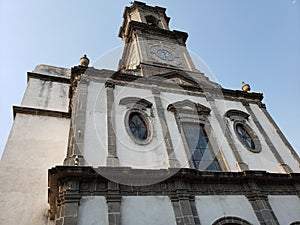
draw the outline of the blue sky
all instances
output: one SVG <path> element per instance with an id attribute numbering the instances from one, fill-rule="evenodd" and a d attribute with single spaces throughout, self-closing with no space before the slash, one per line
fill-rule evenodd
<path id="1" fill-rule="evenodd" d="M 242 80 L 249 83 L 253 92 L 263 92 L 268 110 L 283 132 L 296 150 L 300 154 L 300 107 L 299 103 L 300 93 L 300 0 L 191 0 L 185 1 L 181 0 L 163 1 L 146 0 L 148 5 L 158 5 L 167 8 L 167 15 L 171 17 L 170 28 L 188 32 L 189 36 L 186 46 L 203 59 L 213 72 L 217 80 L 224 88 L 235 89 L 240 89 Z M 93 64 L 100 56 L 122 44 L 121 39 L 117 37 L 122 18 L 124 7 L 130 5 L 129 1 L 120 0 L 114 1 L 94 0 L 81 1 L 75 0 L 54 0 L 50 1 L 34 0 L 20 1 L 12 0 L 8 1 L 0 0 L 0 86 L 0 155 L 4 147 L 12 124 L 12 105 L 20 105 L 26 86 L 26 73 L 33 70 L 37 64 L 46 64 L 70 68 L 78 64 L 78 60 L 83 54 L 87 54 Z"/>

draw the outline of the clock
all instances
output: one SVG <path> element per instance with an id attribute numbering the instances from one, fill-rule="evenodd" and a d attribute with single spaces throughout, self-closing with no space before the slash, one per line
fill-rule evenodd
<path id="1" fill-rule="evenodd" d="M 164 49 L 159 49 L 156 51 L 156 55 L 160 58 L 164 60 L 168 60 L 169 61 L 174 59 L 174 58 L 171 52 L 168 51 Z"/>

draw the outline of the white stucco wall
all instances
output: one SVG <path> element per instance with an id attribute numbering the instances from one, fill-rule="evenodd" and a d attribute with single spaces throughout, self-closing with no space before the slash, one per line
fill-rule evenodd
<path id="1" fill-rule="evenodd" d="M 103 83 L 89 82 L 88 89 L 86 112 L 86 117 L 84 133 L 84 146 L 82 152 L 85 159 L 87 165 L 97 167 L 106 165 L 107 151 L 107 125 L 106 106 L 107 102 L 106 97 L 106 90 Z"/>
<path id="2" fill-rule="evenodd" d="M 85 196 L 81 198 L 78 213 L 78 221 L 77 225 L 108 225 L 108 210 L 106 200 L 104 196 Z"/>
<path id="3" fill-rule="evenodd" d="M 290 166 L 294 173 L 295 172 L 300 172 L 299 164 L 298 163 L 293 157 L 291 153 L 280 137 L 276 131 L 276 129 L 270 122 L 262 111 L 258 106 L 254 104 L 250 104 L 250 106 L 252 110 L 270 139 L 279 154 L 285 163 Z"/>
<path id="4" fill-rule="evenodd" d="M 115 103 L 114 101 L 115 113 L 115 124 L 119 129 L 115 129 L 116 135 L 116 139 L 117 153 L 119 158 L 119 162 L 121 166 L 129 166 L 135 168 L 147 168 L 151 169 L 164 168 L 168 168 L 168 158 L 164 141 L 162 129 L 159 120 L 155 104 L 155 101 L 153 96 L 151 90 L 133 88 L 129 87 L 122 87 L 116 86 L 114 90 L 114 95 Z M 150 117 L 153 127 L 153 137 L 151 141 L 145 145 L 141 145 L 136 143 L 131 138 L 127 132 L 125 125 L 125 115 L 128 110 L 125 105 L 119 105 L 120 100 L 126 97 L 136 97 L 143 98 L 154 104 L 153 105 L 153 111 L 154 117 Z M 150 116 L 150 109 L 147 109 L 146 113 Z"/>
<path id="5" fill-rule="evenodd" d="M 195 198 L 196 208 L 200 219 L 201 225 L 211 225 L 215 221 L 223 217 L 227 216 L 231 216 L 238 217 L 247 221 L 254 225 L 258 225 L 260 224 L 256 217 L 256 216 L 249 202 L 246 197 L 241 195 L 235 196 L 196 196 Z"/>
<path id="6" fill-rule="evenodd" d="M 52 117 L 17 114 L 9 137 L 0 163 L 0 218 L 1 224 L 5 224 L 16 225 L 22 223 L 22 225 L 41 224 L 52 224 L 52 221 L 48 221 L 47 217 L 47 213 L 49 206 L 47 202 L 48 198 L 48 169 L 57 165 L 62 165 L 64 159 L 66 155 L 67 145 L 69 130 L 69 119 Z"/>
<path id="7" fill-rule="evenodd" d="M 115 129 L 117 154 L 121 166 L 129 166 L 135 168 L 150 168 L 148 169 L 168 168 L 168 158 L 164 141 L 164 137 L 156 109 L 154 97 L 151 90 L 124 86 L 116 86 L 114 90 L 114 110 L 113 115 L 115 119 L 115 125 L 119 129 Z M 88 88 L 88 93 L 86 119 L 84 138 L 84 147 L 82 151 L 88 165 L 96 167 L 106 165 L 107 149 L 107 124 L 106 107 L 107 103 L 106 90 L 103 83 L 90 82 Z M 143 98 L 149 101 L 153 104 L 152 108 L 154 117 L 150 117 L 153 127 L 153 138 L 149 144 L 141 145 L 134 142 L 129 135 L 125 127 L 125 116 L 128 109 L 123 105 L 119 105 L 120 100 L 126 97 L 136 97 Z M 283 172 L 277 161 L 259 130 L 250 115 L 247 121 L 248 124 L 259 138 L 262 149 L 261 153 L 254 153 L 248 150 L 239 140 L 234 130 L 233 122 L 228 119 L 228 123 L 234 143 L 240 155 L 245 163 L 248 164 L 250 170 L 263 170 L 278 173 Z M 160 96 L 165 113 L 165 116 L 172 143 L 176 156 L 182 167 L 189 167 L 188 161 L 183 142 L 176 123 L 173 113 L 167 111 L 167 106 L 172 103 L 188 99 L 194 102 L 199 103 L 209 108 L 212 108 L 209 103 L 205 98 L 197 96 L 188 96 L 184 94 L 178 94 L 162 92 Z M 208 117 L 210 123 L 214 133 L 213 137 L 218 149 L 213 149 L 217 152 L 222 150 L 230 171 L 238 171 L 235 157 L 225 137 L 221 127 L 213 110 Z M 274 145 L 286 150 L 286 147 L 270 127 L 267 120 L 262 113 L 256 106 L 251 105 L 260 122 L 266 130 L 267 134 L 271 132 L 270 137 L 275 141 Z M 239 102 L 219 99 L 215 101 L 218 112 L 222 117 L 229 109 L 235 109 L 247 112 L 246 108 Z M 290 153 L 281 155 L 295 172 L 297 166 Z M 150 116 L 150 108 L 145 112 Z"/>
<path id="8" fill-rule="evenodd" d="M 32 78 L 30 78 L 21 105 L 26 107 L 37 108 L 41 109 L 59 111 L 68 112 L 69 100 L 68 96 L 70 84 L 49 81 Z"/>
<path id="9" fill-rule="evenodd" d="M 170 199 L 165 196 L 127 196 L 122 198 L 121 209 L 121 224 L 128 225 L 154 225 L 152 224 L 159 225 L 176 225 L 175 217 Z"/>
<path id="10" fill-rule="evenodd" d="M 251 129 L 255 132 L 259 139 L 263 150 L 259 153 L 254 153 L 248 150 L 239 140 L 234 130 L 233 122 L 228 119 L 228 123 L 232 136 L 231 136 L 238 151 L 244 162 L 248 165 L 250 170 L 262 170 L 270 172 L 278 173 L 282 172 L 276 159 L 268 146 L 265 141 L 264 137 L 259 131 L 250 115 L 246 123 L 251 127 Z M 222 117 L 227 111 L 231 109 L 236 109 L 248 113 L 246 109 L 241 102 L 232 101 L 216 100 L 216 105 Z"/>
<path id="11" fill-rule="evenodd" d="M 300 201 L 299 197 L 295 195 L 285 196 L 274 196 L 270 195 L 269 197 L 268 195 L 269 202 L 273 211 L 279 222 L 281 224 L 289 225 L 291 223 L 296 221 L 300 222 Z"/>

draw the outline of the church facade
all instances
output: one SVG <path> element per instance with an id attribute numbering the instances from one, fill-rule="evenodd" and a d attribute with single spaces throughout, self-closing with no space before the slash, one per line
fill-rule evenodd
<path id="1" fill-rule="evenodd" d="M 170 30 L 165 8 L 149 6 L 136 1 L 124 9 L 123 22 L 118 35 L 124 42 L 124 49 L 117 71 L 96 69 L 88 66 L 90 60 L 85 56 L 81 58 L 80 65 L 69 69 L 43 65 L 37 66 L 33 72 L 28 73 L 28 85 L 21 106 L 13 107 L 15 121 L 0 164 L 1 184 L 1 206 L 0 218 L 5 224 L 108 225 L 147 225 L 151 224 L 204 225 L 239 224 L 247 225 L 272 224 L 292 225 L 300 224 L 300 159 L 267 111 L 261 93 L 250 92 L 249 85 L 243 84 L 243 90 L 229 90 L 210 80 L 196 68 L 186 47 L 187 33 Z"/>

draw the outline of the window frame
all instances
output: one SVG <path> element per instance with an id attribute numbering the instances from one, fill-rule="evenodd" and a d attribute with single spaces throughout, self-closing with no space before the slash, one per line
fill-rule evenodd
<path id="1" fill-rule="evenodd" d="M 153 105 L 152 103 L 145 99 L 136 97 L 128 97 L 121 99 L 119 103 L 121 105 L 126 105 L 127 109 L 127 110 L 124 117 L 124 124 L 128 135 L 135 144 L 143 145 L 147 145 L 148 144 L 152 141 L 153 137 L 154 131 L 152 123 L 153 111 L 152 107 Z M 147 137 L 145 140 L 139 139 L 133 134 L 130 128 L 129 121 L 130 118 L 132 114 L 137 114 L 142 118 L 144 122 L 147 127 Z"/>
<path id="2" fill-rule="evenodd" d="M 167 108 L 168 111 L 174 113 L 175 120 L 181 137 L 188 160 L 188 164 L 190 168 L 197 169 L 195 165 L 191 150 L 188 143 L 184 130 L 183 125 L 188 123 L 192 124 L 196 124 L 202 126 L 208 138 L 208 143 L 210 147 L 212 155 L 214 156 L 214 160 L 219 164 L 220 170 L 216 170 L 219 171 L 229 171 L 225 158 L 222 151 L 219 147 L 216 140 L 215 135 L 209 121 L 208 117 L 211 111 L 212 110 L 205 106 L 198 103 L 195 103 L 189 100 L 185 100 L 170 104 L 169 104 Z M 217 172 L 214 170 L 204 170 L 207 171 L 212 171 Z"/>
<path id="3" fill-rule="evenodd" d="M 140 145 L 145 145 L 151 142 L 151 141 L 153 137 L 153 128 L 150 117 L 149 117 L 147 113 L 146 113 L 142 110 L 138 108 L 132 108 L 127 111 L 125 115 L 125 119 L 124 120 L 127 133 L 134 142 Z M 140 116 L 143 120 L 146 126 L 147 132 L 147 136 L 145 140 L 137 138 L 132 132 L 132 131 L 130 128 L 130 121 L 129 121 L 132 114 L 136 114 Z"/>
<path id="4" fill-rule="evenodd" d="M 231 109 L 232 110 L 228 110 L 225 114 L 225 117 L 229 118 L 232 123 L 233 129 L 235 133 L 236 137 L 241 145 L 249 151 L 254 153 L 258 153 L 261 152 L 262 149 L 260 141 L 258 137 L 252 128 L 248 124 L 249 117 L 250 115 L 244 112 L 239 110 Z M 237 130 L 237 126 L 242 126 L 243 128 L 247 133 L 250 137 L 253 142 L 254 146 L 254 148 L 252 148 L 246 145 L 241 139 L 239 134 Z"/>

